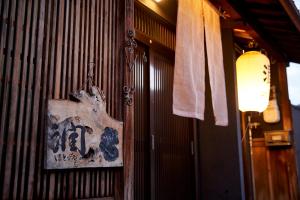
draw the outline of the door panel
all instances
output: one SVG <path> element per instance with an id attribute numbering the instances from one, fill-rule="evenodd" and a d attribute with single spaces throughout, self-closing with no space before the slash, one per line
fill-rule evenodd
<path id="1" fill-rule="evenodd" d="M 135 106 L 134 110 L 135 128 L 135 178 L 134 191 L 136 200 L 151 199 L 159 200 L 194 199 L 194 177 L 193 156 L 191 153 L 191 139 L 193 135 L 192 119 L 178 117 L 172 114 L 172 94 L 174 66 L 174 57 L 158 53 L 152 50 L 148 51 L 148 47 L 139 43 L 136 53 L 137 57 L 135 65 Z"/>
<path id="2" fill-rule="evenodd" d="M 147 59 L 148 53 L 146 47 L 139 43 L 136 53 L 137 58 L 135 62 L 134 79 L 135 84 L 134 103 L 134 128 L 135 132 L 134 139 L 135 137 L 134 148 L 134 188 L 134 199 L 137 200 L 150 199 L 150 164 L 149 133 L 150 129 L 149 122 L 150 124 L 149 115 L 149 69 Z"/>
<path id="3" fill-rule="evenodd" d="M 174 58 L 152 51 L 150 51 L 150 120 L 151 128 L 150 128 L 155 147 L 152 151 L 151 168 L 153 169 L 152 182 L 152 194 L 155 193 L 155 198 L 151 199 L 193 199 L 194 192 L 193 177 L 193 157 L 191 153 L 191 141 L 193 130 L 192 120 L 191 119 L 179 117 L 172 114 L 172 96 L 173 86 Z"/>

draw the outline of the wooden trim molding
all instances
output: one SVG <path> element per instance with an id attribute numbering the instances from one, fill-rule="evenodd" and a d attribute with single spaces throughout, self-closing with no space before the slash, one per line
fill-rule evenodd
<path id="1" fill-rule="evenodd" d="M 155 50 L 159 52 L 167 55 L 171 57 L 175 57 L 175 51 L 169 48 L 152 38 L 151 38 L 145 34 L 140 31 L 136 30 L 136 39 L 141 42 L 145 44 L 150 47 L 150 48 Z"/>

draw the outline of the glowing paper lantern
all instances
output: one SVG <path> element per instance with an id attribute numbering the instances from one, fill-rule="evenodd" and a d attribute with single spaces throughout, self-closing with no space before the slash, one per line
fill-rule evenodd
<path id="1" fill-rule="evenodd" d="M 237 82 L 238 92 L 239 110 L 244 112 L 247 111 L 253 111 L 262 112 L 267 108 L 269 100 L 270 86 L 270 62 L 268 58 L 263 54 L 257 51 L 250 51 L 243 54 L 237 59 L 236 64 Z"/>

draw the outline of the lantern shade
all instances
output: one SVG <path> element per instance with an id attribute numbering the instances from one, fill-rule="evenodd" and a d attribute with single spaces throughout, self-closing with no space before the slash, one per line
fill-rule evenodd
<path id="1" fill-rule="evenodd" d="M 244 112 L 247 111 L 255 111 L 260 112 L 264 111 L 267 107 L 269 101 L 270 85 L 270 62 L 268 58 L 263 54 L 257 51 L 250 51 L 243 54 L 237 59 L 236 64 L 238 94 L 239 110 Z"/>

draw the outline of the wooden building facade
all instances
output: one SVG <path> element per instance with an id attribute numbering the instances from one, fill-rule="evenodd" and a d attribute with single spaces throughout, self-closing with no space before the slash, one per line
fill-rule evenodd
<path id="1" fill-rule="evenodd" d="M 297 48 L 300 44 L 300 19 L 291 1 L 275 0 L 256 1 L 252 0 L 210 0 L 222 16 L 221 24 L 229 121 L 229 125 L 225 127 L 215 126 L 208 80 L 206 75 L 206 100 L 205 121 L 200 121 L 172 115 L 172 93 L 175 49 L 177 0 L 166 0 L 159 4 L 150 0 L 0 0 L 0 199 L 124 199 L 129 200 L 158 199 L 299 199 L 299 192 L 296 154 L 299 158 L 297 142 L 291 146 L 282 148 L 270 148 L 265 145 L 263 131 L 280 130 L 292 131 L 297 124 L 292 118 L 291 109 L 288 97 L 285 67 L 288 61 L 300 62 L 300 53 Z M 69 99 L 69 93 L 86 88 L 89 68 L 93 66 L 94 84 L 105 93 L 108 113 L 116 119 L 124 122 L 124 166 L 113 168 L 95 168 L 48 170 L 44 168 L 45 133 L 47 105 L 48 99 Z M 253 40 L 257 41 L 260 47 L 265 49 L 272 58 L 272 84 L 277 86 L 282 120 L 277 124 L 269 125 L 262 122 L 262 116 L 249 113 L 243 115 L 238 111 L 235 64 L 236 59 L 242 49 L 247 50 L 246 44 Z M 253 142 L 253 159 L 254 173 L 251 173 L 248 157 L 249 151 L 246 136 L 246 115 L 251 115 L 262 124 L 261 129 L 256 130 Z M 285 35 L 286 27 L 291 37 Z"/>
<path id="2" fill-rule="evenodd" d="M 122 84 L 121 51 L 120 47 L 124 39 L 124 30 L 120 27 L 124 26 L 124 1 L 96 0 L 59 1 L 35 0 L 4 0 L 0 2 L 1 14 L 0 33 L 1 31 L 0 98 L 1 111 L 0 150 L 1 163 L 0 168 L 0 199 L 69 199 L 107 197 L 116 196 L 116 179 L 122 175 L 122 168 L 105 168 L 62 170 L 45 170 L 43 166 L 44 152 L 44 144 L 47 103 L 47 99 L 68 99 L 71 92 L 86 87 L 87 74 L 90 66 L 94 64 L 94 83 L 103 90 L 106 96 L 108 113 L 117 119 L 122 120 L 122 105 L 121 90 Z"/>

